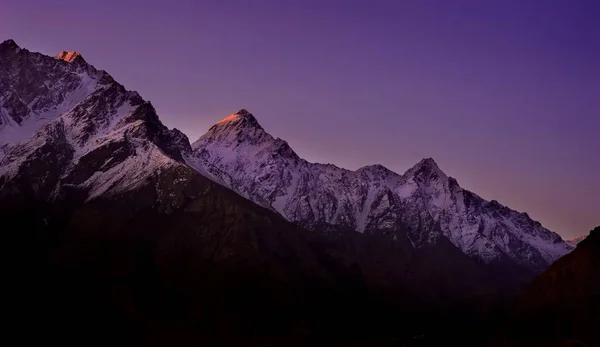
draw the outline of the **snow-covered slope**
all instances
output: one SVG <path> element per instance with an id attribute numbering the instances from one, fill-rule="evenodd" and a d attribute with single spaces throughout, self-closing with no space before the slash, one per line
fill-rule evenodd
<path id="1" fill-rule="evenodd" d="M 158 170 L 183 165 L 180 151 L 190 147 L 187 138 L 176 130 L 170 131 L 161 124 L 151 104 L 143 100 L 136 92 L 128 91 L 105 72 L 97 70 L 86 62 L 80 54 L 75 52 L 63 52 L 55 58 L 21 49 L 14 41 L 10 40 L 0 43 L 0 196 L 14 195 L 39 199 L 54 199 L 71 190 L 85 191 L 88 199 L 103 195 L 114 194 L 137 187 Z"/>
<path id="2" fill-rule="evenodd" d="M 544 228 L 526 214 L 514 211 L 494 201 L 488 201 L 460 187 L 455 179 L 445 175 L 431 158 L 424 159 L 401 176 L 380 165 L 368 166 L 352 171 L 329 165 L 310 163 L 298 156 L 285 141 L 271 136 L 259 124 L 254 116 L 244 109 L 218 122 L 204 135 L 192 144 L 193 152 L 186 156 L 186 162 L 198 171 L 227 186 L 249 199 L 265 207 L 275 210 L 290 221 L 299 222 L 309 228 L 326 224 L 347 227 L 366 233 L 382 232 L 391 233 L 399 229 L 408 231 L 412 242 L 416 247 L 433 242 L 440 237 L 445 237 L 466 254 L 487 264 L 508 259 L 535 270 L 542 269 L 572 249 L 560 236 Z"/>

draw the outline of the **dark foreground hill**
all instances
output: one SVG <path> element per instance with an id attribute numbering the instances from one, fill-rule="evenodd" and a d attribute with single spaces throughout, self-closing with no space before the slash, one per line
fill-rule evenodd
<path id="1" fill-rule="evenodd" d="M 530 284 L 519 298 L 515 309 L 506 328 L 500 331 L 498 340 L 503 341 L 505 346 L 600 346 L 600 226 L 590 232 L 589 236 L 579 243 L 573 252 L 561 258 Z"/>
<path id="2" fill-rule="evenodd" d="M 74 198 L 67 203 L 22 203 L 4 198 L 1 208 L 6 214 L 1 243 L 3 283 L 2 292 L 3 313 L 10 318 L 2 325 L 7 337 L 14 335 L 24 343 L 45 341 L 65 344 L 182 345 L 275 343 L 348 341 L 397 338 L 401 341 L 425 334 L 448 337 L 461 334 L 460 325 L 474 323 L 471 315 L 454 316 L 455 320 L 444 320 L 435 305 L 414 294 L 410 285 L 400 282 L 382 286 L 383 278 L 374 269 L 378 264 L 360 257 L 375 258 L 368 248 L 380 245 L 382 240 L 355 235 L 326 237 L 293 225 L 269 210 L 260 207 L 188 169 L 182 167 L 172 171 L 165 171 L 144 187 L 124 195 L 82 203 Z M 169 212 L 156 209 L 156 187 L 173 191 L 180 208 Z M 405 256 L 400 248 L 386 251 L 400 259 Z"/>

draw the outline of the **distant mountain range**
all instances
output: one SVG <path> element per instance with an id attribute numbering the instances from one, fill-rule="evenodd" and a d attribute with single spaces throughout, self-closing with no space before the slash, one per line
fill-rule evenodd
<path id="1" fill-rule="evenodd" d="M 443 317 L 445 313 L 479 317 L 485 305 L 498 305 L 498 298 L 513 292 L 575 247 L 539 223 L 493 200 L 488 201 L 460 187 L 456 179 L 447 176 L 431 158 L 424 159 L 402 175 L 376 164 L 353 171 L 301 159 L 284 140 L 269 135 L 250 112 L 242 110 L 216 123 L 193 144 L 177 129 L 169 130 L 160 121 L 152 104 L 116 82 L 108 73 L 90 66 L 78 52 L 61 52 L 56 58 L 28 51 L 10 40 L 0 43 L 0 210 L 4 211 L 3 255 L 5 265 L 18 276 L 23 272 L 55 274 L 72 288 L 77 277 L 86 278 L 84 288 L 76 294 L 60 286 L 47 292 L 65 299 L 89 290 L 99 295 L 98 308 L 109 317 L 128 317 L 140 330 L 127 330 L 132 334 L 147 334 L 149 326 L 160 326 L 156 333 L 193 340 L 190 330 L 170 330 L 175 322 L 202 322 L 214 328 L 203 335 L 222 330 L 220 337 L 239 334 L 248 337 L 289 329 L 285 334 L 340 334 L 352 327 L 377 331 L 401 324 L 411 333 L 424 327 L 416 317 Z M 87 333 L 96 327 L 69 320 Z M 85 309 L 74 304 L 70 310 L 74 318 Z M 41 295 L 35 305 L 47 305 L 51 298 Z M 131 327 L 117 318 L 114 328 Z M 210 301 L 199 300 L 199 294 L 214 298 Z M 10 264 L 21 264 L 24 270 L 14 270 Z M 131 292 L 131 286 L 152 289 Z M 25 295 L 16 286 L 13 295 Z M 391 321 L 384 318 L 388 314 L 397 314 Z"/>

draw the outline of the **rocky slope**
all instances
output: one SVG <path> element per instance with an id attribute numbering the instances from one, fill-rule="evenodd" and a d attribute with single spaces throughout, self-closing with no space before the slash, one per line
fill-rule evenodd
<path id="1" fill-rule="evenodd" d="M 402 175 L 395 173 L 380 165 L 367 166 L 352 172 L 332 165 L 310 163 L 298 156 L 285 141 L 270 135 L 261 127 L 255 117 L 245 109 L 216 123 L 205 135 L 192 144 L 193 152 L 186 157 L 187 164 L 260 205 L 278 212 L 287 219 L 311 228 L 325 224 L 348 228 L 364 233 L 391 233 L 400 228 L 408 230 L 410 242 L 417 248 L 443 237 L 466 254 L 486 264 L 509 261 L 539 272 L 572 249 L 560 236 L 544 228 L 525 213 L 516 212 L 494 201 L 488 201 L 460 187 L 455 179 L 447 176 L 430 157 L 423 160 Z"/>

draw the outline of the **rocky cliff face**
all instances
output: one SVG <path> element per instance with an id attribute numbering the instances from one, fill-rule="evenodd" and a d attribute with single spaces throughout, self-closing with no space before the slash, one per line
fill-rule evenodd
<path id="1" fill-rule="evenodd" d="M 443 237 L 466 254 L 486 264 L 508 260 L 533 270 L 540 271 L 573 248 L 556 234 L 544 228 L 526 214 L 514 211 L 494 201 L 488 201 L 460 187 L 455 179 L 447 176 L 430 157 L 423 160 L 401 176 L 380 165 L 368 166 L 352 172 L 332 165 L 310 163 L 300 158 L 285 141 L 270 135 L 261 127 L 255 117 L 245 109 L 218 122 L 204 135 L 192 144 L 193 153 L 185 157 L 188 164 L 260 205 L 278 212 L 288 220 L 300 223 L 309 228 L 324 224 L 348 228 L 364 233 L 389 232 L 399 229 L 407 229 L 412 244 L 417 248 Z"/>

